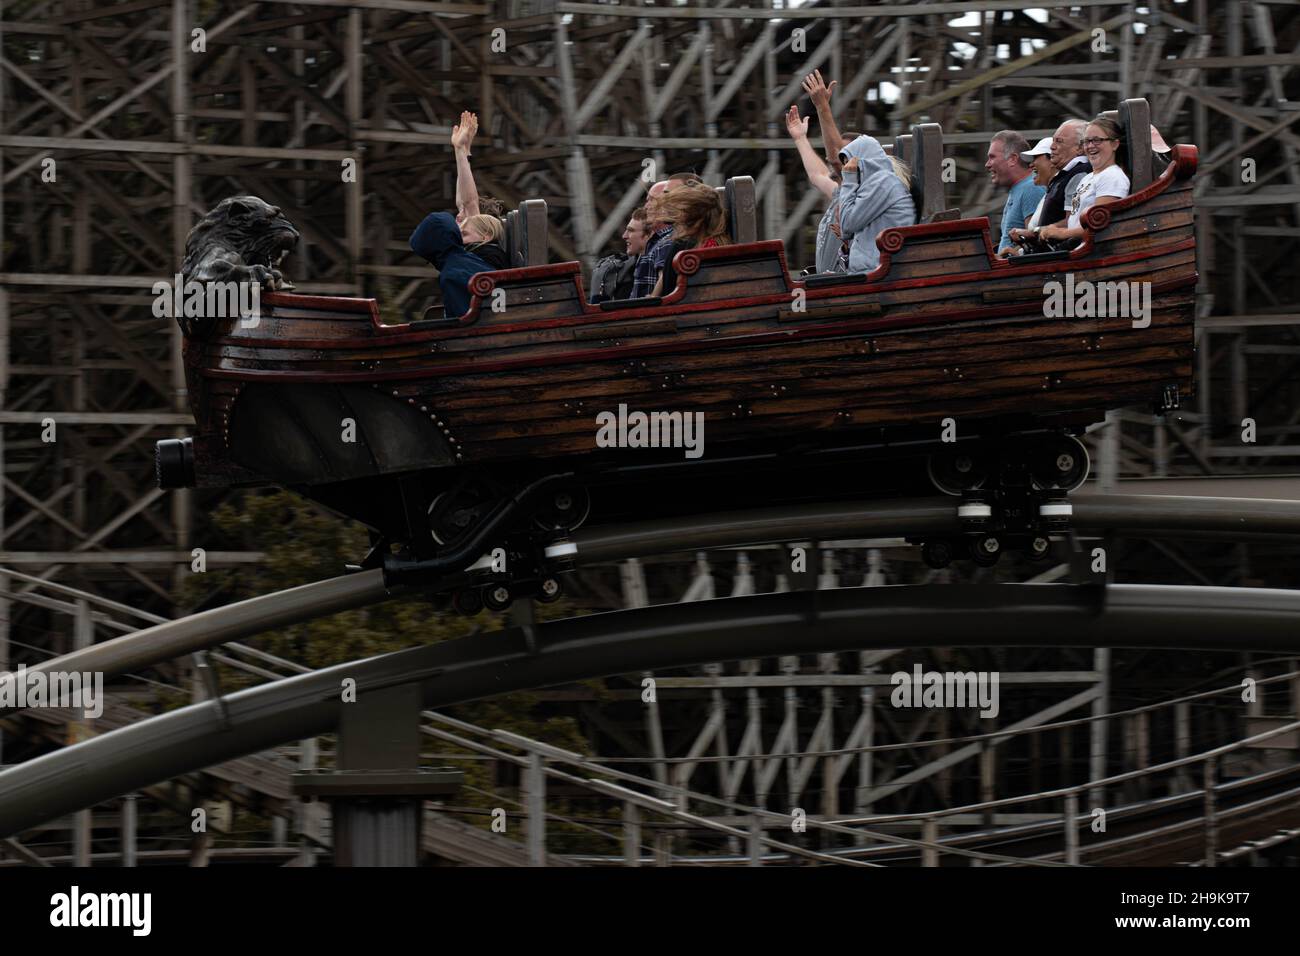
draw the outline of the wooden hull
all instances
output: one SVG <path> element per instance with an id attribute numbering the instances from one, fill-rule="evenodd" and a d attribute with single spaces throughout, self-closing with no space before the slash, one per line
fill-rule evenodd
<path id="1" fill-rule="evenodd" d="M 658 305 L 606 312 L 586 301 L 577 262 L 479 274 L 471 313 L 457 320 L 382 326 L 373 301 L 267 294 L 255 329 L 230 320 L 211 339 L 186 342 L 186 363 L 196 423 L 195 460 L 200 485 L 268 481 L 309 485 L 429 469 L 563 458 L 635 457 L 643 451 L 597 447 L 597 414 L 620 409 L 704 414 L 706 458 L 733 448 L 789 444 L 842 444 L 856 436 L 905 429 L 938 437 L 942 419 L 953 417 L 961 434 L 996 419 L 1085 424 L 1111 408 L 1156 401 L 1171 388 L 1185 399 L 1192 391 L 1195 254 L 1191 182 L 1197 152 L 1181 145 L 1168 171 L 1148 189 L 1092 214 L 1093 235 L 1065 258 L 1017 262 L 994 259 L 987 218 L 892 229 L 881 236 L 882 265 L 868 277 L 830 285 L 791 280 L 780 242 L 758 242 L 678 254 L 679 286 Z M 1131 316 L 1045 315 L 1046 283 L 1150 283 L 1150 326 L 1135 329 Z M 355 422 L 358 441 L 343 440 L 345 418 Z"/>

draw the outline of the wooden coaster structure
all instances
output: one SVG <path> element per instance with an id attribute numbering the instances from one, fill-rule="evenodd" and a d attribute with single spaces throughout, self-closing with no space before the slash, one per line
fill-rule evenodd
<path id="1" fill-rule="evenodd" d="M 782 239 L 793 264 L 807 264 L 822 202 L 807 186 L 781 117 L 791 102 L 812 113 L 798 80 L 814 67 L 837 83 L 832 102 L 841 128 L 870 132 L 888 144 L 926 122 L 942 126 L 942 155 L 955 161 L 938 214 L 1000 215 L 1004 194 L 991 187 L 982 165 L 991 133 L 1016 127 L 1033 142 L 1068 116 L 1090 117 L 1130 97 L 1145 96 L 1164 139 L 1200 147 L 1195 204 L 1198 241 L 1198 404 L 1178 421 L 1126 413 L 1107 428 L 1096 457 L 1102 479 L 1294 471 L 1300 448 L 1296 387 L 1299 280 L 1293 265 L 1300 225 L 1299 111 L 1287 95 L 1300 62 L 1300 14 L 1275 3 L 1075 0 L 1035 18 L 1012 2 L 810 3 L 791 11 L 761 3 L 682 6 L 513 0 L 473 3 L 414 0 L 263 0 L 131 0 L 105 7 L 90 0 L 18 0 L 0 16 L 0 563 L 170 615 L 177 610 L 175 584 L 188 577 L 218 493 L 160 492 L 153 485 L 152 445 L 190 425 L 177 329 L 151 313 L 153 283 L 178 271 L 190 225 L 224 196 L 248 191 L 284 207 L 304 236 L 286 268 L 302 293 L 376 296 L 395 319 L 419 315 L 436 289 L 431 268 L 408 252 L 408 232 L 431 208 L 450 207 L 455 175 L 447 137 L 462 108 L 477 110 L 481 128 L 472 163 L 480 189 L 519 211 L 530 198 L 547 201 L 549 261 L 591 260 L 615 248 L 624 222 L 643 197 L 642 173 L 695 169 L 716 186 L 737 175 L 754 178 L 758 239 Z M 103 636 L 92 614 L 69 636 L 52 608 L 2 597 L 33 586 L 0 572 L 0 670 L 11 662 L 10 641 L 61 652 Z M 1216 584 L 1252 580 L 1251 553 L 1244 544 L 1211 573 Z M 207 551 L 208 567 L 259 560 L 257 553 Z M 1242 443 L 1240 422 L 1256 422 L 1259 441 Z"/>

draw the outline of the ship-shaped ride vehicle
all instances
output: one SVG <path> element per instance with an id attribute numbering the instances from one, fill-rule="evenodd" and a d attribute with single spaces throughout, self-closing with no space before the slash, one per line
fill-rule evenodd
<path id="1" fill-rule="evenodd" d="M 192 438 L 158 442 L 158 476 L 163 487 L 275 484 L 290 488 L 369 527 L 373 546 L 360 567 L 382 566 L 390 580 L 437 582 L 463 610 L 559 595 L 566 537 L 582 524 L 698 514 L 800 502 L 940 492 L 956 496 L 964 535 L 923 542 L 926 561 L 938 567 L 957 556 L 988 565 L 1010 548 L 1045 557 L 1053 534 L 1069 528 L 1069 493 L 1085 480 L 1090 465 L 1079 435 L 1119 406 L 1148 405 L 1163 413 L 1191 395 L 1196 267 L 1192 185 L 1198 150 L 1176 144 L 1163 171 L 1153 176 L 1148 104 L 1130 99 L 1120 109 L 1131 195 L 1085 212 L 1086 239 L 1073 250 L 998 259 L 987 221 L 944 207 L 941 132 L 934 123 L 915 127 L 895 148 L 913 166 L 918 225 L 882 232 L 880 265 L 869 274 L 792 278 L 781 241 L 756 241 L 753 182 L 742 176 L 723 187 L 734 243 L 676 254 L 677 285 L 661 298 L 589 303 L 577 261 L 546 264 L 546 205 L 534 199 L 507 216 L 507 246 L 515 267 L 474 276 L 471 308 L 462 316 L 383 325 L 374 299 L 267 293 L 256 326 L 232 318 L 186 336 L 184 360 L 196 431 Z M 604 447 L 600 425 L 616 417 L 623 446 L 637 411 L 654 420 L 661 447 Z M 703 455 L 670 444 L 673 416 L 703 415 Z M 1145 318 L 1102 305 L 1122 284 L 1151 296 Z M 1047 300 L 1093 289 L 1093 304 Z"/>

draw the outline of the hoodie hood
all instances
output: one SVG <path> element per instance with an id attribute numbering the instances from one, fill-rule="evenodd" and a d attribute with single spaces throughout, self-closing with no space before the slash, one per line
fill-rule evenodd
<path id="1" fill-rule="evenodd" d="M 844 159 L 857 158 L 857 172 L 844 171 L 844 184 L 839 192 L 840 226 L 845 238 L 852 237 L 847 271 L 855 273 L 869 272 L 875 269 L 881 259 L 875 240 L 884 229 L 913 225 L 916 221 L 915 205 L 907 189 L 894 171 L 892 161 L 873 137 L 864 134 L 846 145 L 840 154 Z"/>
<path id="2" fill-rule="evenodd" d="M 500 270 L 510 268 L 510 259 L 505 249 L 497 242 L 488 241 L 465 246 L 467 252 L 477 256 L 489 265 L 492 270 Z"/>
<path id="3" fill-rule="evenodd" d="M 864 181 L 870 174 L 878 172 L 893 174 L 892 163 L 875 137 L 865 134 L 858 137 L 846 145 L 839 154 L 841 161 L 847 163 L 850 158 L 858 158 L 859 178 Z"/>

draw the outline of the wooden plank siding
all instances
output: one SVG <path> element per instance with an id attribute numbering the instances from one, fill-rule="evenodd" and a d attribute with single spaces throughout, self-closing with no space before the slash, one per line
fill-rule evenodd
<path id="1" fill-rule="evenodd" d="M 374 302 L 272 293 L 263 297 L 265 316 L 251 329 L 231 321 L 209 342 L 186 341 L 186 354 L 205 462 L 216 461 L 242 382 L 368 384 L 400 401 L 425 407 L 459 446 L 466 463 L 594 452 L 595 415 L 626 403 L 631 409 L 704 412 L 711 442 L 762 440 L 767 435 L 913 424 L 942 418 L 1089 412 L 1154 400 L 1167 385 L 1191 395 L 1195 265 L 1191 178 L 1196 166 L 1196 149 L 1179 145 L 1165 174 L 1140 193 L 1088 213 L 1089 238 L 1065 258 L 996 260 L 986 219 L 959 220 L 888 230 L 879 237 L 881 264 L 872 274 L 826 285 L 791 279 L 780 242 L 758 242 L 678 253 L 678 285 L 658 304 L 606 312 L 586 301 L 578 263 L 526 267 L 475 276 L 471 310 L 460 319 L 384 327 Z M 1046 317 L 1046 283 L 1150 282 L 1151 326 L 1137 329 L 1128 317 Z"/>

